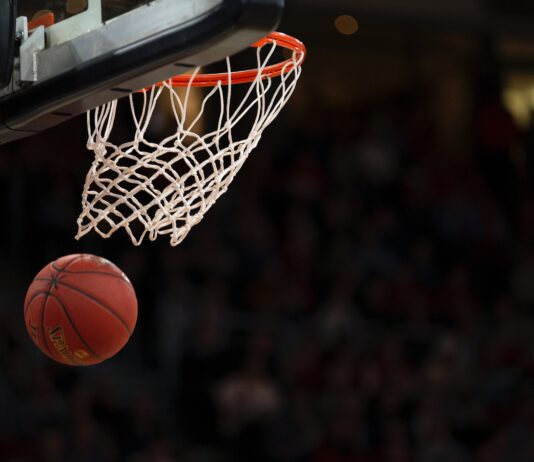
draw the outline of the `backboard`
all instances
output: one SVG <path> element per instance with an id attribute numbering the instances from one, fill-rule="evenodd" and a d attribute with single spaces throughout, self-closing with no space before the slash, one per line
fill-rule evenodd
<path id="1" fill-rule="evenodd" d="M 276 28 L 283 8 L 284 0 L 128 0 L 18 0 L 15 45 L 13 60 L 2 50 L 3 69 L 10 68 L 9 63 L 14 63 L 11 77 L 0 83 L 0 144 L 28 136 L 65 121 L 72 117 L 131 93 L 154 83 L 185 72 L 195 67 L 209 64 L 241 51 Z"/>

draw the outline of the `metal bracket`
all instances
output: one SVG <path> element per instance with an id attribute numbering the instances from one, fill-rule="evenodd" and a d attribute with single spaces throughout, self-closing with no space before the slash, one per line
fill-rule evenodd
<path id="1" fill-rule="evenodd" d="M 21 43 L 24 43 L 28 38 L 29 33 L 28 30 L 28 21 L 27 17 L 23 16 L 16 18 L 16 32 L 15 30 L 16 39 L 20 40 Z"/>
<path id="2" fill-rule="evenodd" d="M 65 42 L 69 41 L 94 29 L 102 26 L 102 11 L 101 0 L 88 0 L 87 10 L 51 26 L 46 29 L 47 47 L 50 48 Z"/>
<path id="3" fill-rule="evenodd" d="M 38 78 L 37 53 L 41 51 L 45 48 L 45 30 L 44 26 L 39 26 L 38 28 L 34 29 L 32 33 L 25 42 L 24 41 L 20 47 L 20 82 L 36 82 Z"/>

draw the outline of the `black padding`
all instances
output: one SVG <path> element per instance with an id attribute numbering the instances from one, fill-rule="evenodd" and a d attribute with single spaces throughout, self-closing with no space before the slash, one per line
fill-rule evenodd
<path id="1" fill-rule="evenodd" d="M 0 89 L 8 85 L 12 77 L 14 56 L 15 40 L 16 12 L 16 0 L 0 0 Z"/>

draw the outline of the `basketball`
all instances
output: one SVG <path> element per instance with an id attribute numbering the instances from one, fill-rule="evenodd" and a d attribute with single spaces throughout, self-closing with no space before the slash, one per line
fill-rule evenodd
<path id="1" fill-rule="evenodd" d="M 55 361 L 72 366 L 87 366 L 100 363 L 112 357 L 126 345 L 135 327 L 137 316 L 137 301 L 134 289 L 128 278 L 116 265 L 101 257 L 85 254 L 65 256 L 45 266 L 35 277 L 26 294 L 24 309 L 25 325 L 32 340 L 43 353 Z"/>

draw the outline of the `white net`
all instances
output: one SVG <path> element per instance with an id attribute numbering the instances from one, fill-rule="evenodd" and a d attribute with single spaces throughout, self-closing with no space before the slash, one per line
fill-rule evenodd
<path id="1" fill-rule="evenodd" d="M 147 237 L 153 241 L 159 236 L 168 236 L 172 246 L 178 245 L 227 189 L 251 152 L 257 145 L 265 129 L 276 117 L 292 95 L 301 72 L 303 54 L 295 51 L 284 67 L 280 76 L 268 78 L 263 72 L 273 58 L 277 46 L 274 42 L 257 49 L 257 74 L 251 83 L 232 86 L 232 72 L 229 57 L 226 61 L 228 84 L 216 83 L 206 93 L 199 107 L 192 104 L 192 83 L 200 70 L 195 70 L 186 88 L 179 91 L 173 87 L 171 81 L 156 85 L 147 91 L 130 96 L 130 106 L 135 132 L 134 140 L 121 144 L 113 144 L 110 139 L 117 112 L 117 100 L 88 113 L 88 149 L 94 152 L 95 158 L 87 175 L 82 197 L 82 211 L 78 219 L 77 240 L 93 230 L 106 239 L 122 227 L 126 231 L 134 244 L 139 245 Z M 154 143 L 148 134 L 153 116 L 164 96 L 169 96 L 173 115 L 176 122 L 176 131 L 160 141 Z M 208 105 L 215 113 L 215 129 L 203 131 L 201 126 Z M 243 130 L 247 130 L 245 136 L 238 136 Z"/>

